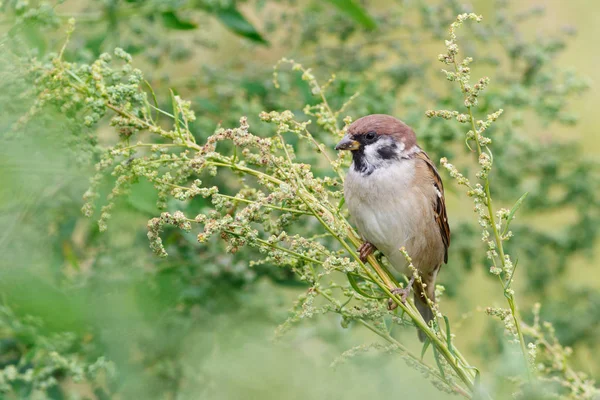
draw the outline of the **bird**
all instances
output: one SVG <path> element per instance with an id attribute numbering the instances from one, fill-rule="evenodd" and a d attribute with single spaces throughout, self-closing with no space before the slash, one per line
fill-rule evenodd
<path id="1" fill-rule="evenodd" d="M 448 263 L 448 249 L 450 245 L 450 232 L 445 203 L 443 183 L 435 165 L 427 154 L 418 144 L 413 129 L 399 119 L 386 114 L 371 114 L 358 119 L 349 125 L 344 136 L 334 149 L 352 152 L 352 161 L 344 181 L 344 197 L 350 217 L 363 241 L 358 250 L 362 262 L 377 249 L 385 256 L 395 270 L 411 277 L 405 288 L 394 288 L 392 292 L 400 295 L 404 303 L 413 285 L 415 306 L 427 324 L 435 317 L 427 300 L 435 301 L 435 282 L 442 265 Z M 423 286 L 408 268 L 408 263 L 401 250 L 403 246 L 422 280 Z M 425 339 L 425 333 L 418 329 L 417 334 L 422 343 Z"/>

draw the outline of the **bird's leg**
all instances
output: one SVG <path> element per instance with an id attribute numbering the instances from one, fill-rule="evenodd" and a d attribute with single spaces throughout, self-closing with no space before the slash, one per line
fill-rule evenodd
<path id="1" fill-rule="evenodd" d="M 374 252 L 377 248 L 371 243 L 365 241 L 358 249 L 360 259 L 363 263 L 366 262 L 368 256 Z"/>
<path id="2" fill-rule="evenodd" d="M 391 293 L 395 295 L 401 295 L 401 300 L 404 304 L 412 288 L 413 284 L 415 280 L 415 275 L 413 274 L 409 281 L 408 285 L 404 288 L 398 288 L 392 289 Z M 390 298 L 388 301 L 388 309 L 390 310 L 394 310 L 397 306 L 397 304 Z"/>

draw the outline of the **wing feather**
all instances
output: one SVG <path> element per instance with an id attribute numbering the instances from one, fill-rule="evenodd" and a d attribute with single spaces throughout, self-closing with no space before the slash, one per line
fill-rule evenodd
<path id="1" fill-rule="evenodd" d="M 445 249 L 444 262 L 447 263 L 448 257 L 448 249 L 450 245 L 450 229 L 447 216 L 445 201 L 443 184 L 440 176 L 434 164 L 429 157 L 423 150 L 414 155 L 419 159 L 425 162 L 432 174 L 433 184 L 436 190 L 437 195 L 433 205 L 436 222 L 438 226 Z"/>

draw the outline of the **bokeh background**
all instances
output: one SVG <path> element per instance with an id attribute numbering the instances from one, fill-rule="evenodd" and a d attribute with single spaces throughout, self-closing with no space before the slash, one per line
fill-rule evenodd
<path id="1" fill-rule="evenodd" d="M 424 114 L 428 108 L 452 108 L 457 97 L 438 71 L 447 26 L 458 12 L 473 11 L 484 16 L 483 29 L 465 29 L 465 50 L 476 59 L 474 76 L 489 74 L 492 88 L 483 113 L 499 105 L 508 110 L 505 125 L 498 129 L 499 202 L 509 207 L 526 189 L 533 193 L 520 214 L 513 254 L 520 256 L 516 292 L 526 320 L 535 301 L 542 303 L 542 316 L 553 323 L 562 344 L 573 348 L 572 366 L 594 377 L 599 371 L 600 275 L 596 269 L 598 255 L 600 143 L 596 135 L 600 54 L 597 50 L 599 5 L 592 0 L 550 1 L 372 1 L 350 9 L 345 1 L 205 1 L 67 0 L 62 2 L 4 1 L 0 7 L 2 78 L 0 98 L 0 228 L 0 366 L 3 370 L 2 388 L 5 398 L 232 399 L 350 399 L 366 397 L 448 398 L 393 354 L 367 353 L 330 368 L 346 348 L 377 340 L 359 327 L 343 328 L 336 316 L 324 315 L 303 322 L 274 342 L 276 327 L 285 321 L 296 297 L 306 289 L 290 271 L 267 265 L 249 267 L 253 252 L 227 253 L 217 240 L 201 246 L 194 237 L 167 230 L 162 238 L 171 256 L 162 260 L 151 254 L 146 237 L 146 222 L 160 213 L 153 187 L 141 181 L 116 207 L 107 232 L 99 233 L 96 220 L 85 218 L 80 210 L 99 147 L 115 143 L 117 135 L 104 120 L 90 127 L 58 107 L 46 106 L 23 125 L 16 122 L 29 111 L 38 89 L 30 79 L 27 60 L 34 56 L 41 60 L 62 48 L 68 18 L 76 18 L 76 28 L 65 51 L 66 60 L 86 64 L 119 46 L 130 53 L 166 109 L 169 103 L 169 88 L 191 101 L 198 118 L 192 129 L 200 142 L 220 126 L 236 126 L 241 115 L 247 115 L 255 132 L 264 129 L 257 118 L 259 111 L 290 109 L 296 113 L 313 101 L 305 82 L 291 72 L 281 72 L 282 89 L 277 90 L 270 81 L 273 67 L 281 57 L 293 58 L 312 70 L 323 83 L 335 72 L 337 80 L 328 96 L 338 106 L 358 90 L 362 93 L 346 112 L 354 117 L 376 112 L 392 113 L 412 125 L 432 158 L 454 157 L 468 166 L 460 137 L 462 127 L 429 123 Z M 502 326 L 483 312 L 486 307 L 504 305 L 503 294 L 487 271 L 470 200 L 443 174 L 448 184 L 448 210 L 454 235 L 449 262 L 439 277 L 447 289 L 441 306 L 452 322 L 457 344 L 486 373 L 500 377 L 510 372 L 511 362 L 505 351 Z M 21 371 L 32 366 L 43 379 L 33 385 L 27 380 L 6 381 L 14 367 Z M 107 369 L 94 379 L 77 375 L 77 370 L 96 363 Z M 401 339 L 418 347 L 413 330 L 396 332 Z M 103 193 L 112 186 L 108 177 Z"/>

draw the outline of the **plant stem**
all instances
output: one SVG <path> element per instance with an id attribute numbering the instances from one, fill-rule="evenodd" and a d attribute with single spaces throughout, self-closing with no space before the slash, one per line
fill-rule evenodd
<path id="1" fill-rule="evenodd" d="M 299 253 L 281 246 L 274 244 L 259 238 L 254 239 L 263 245 L 273 248 L 280 251 L 285 252 L 297 258 L 302 259 L 309 262 L 318 264 L 322 264 L 322 262 L 316 259 L 309 257 L 303 255 Z M 242 236 L 234 232 L 228 230 L 224 230 L 225 233 L 235 236 Z"/>
<path id="2" fill-rule="evenodd" d="M 397 288 L 399 285 L 397 281 L 392 281 L 392 276 L 388 269 L 382 266 L 376 261 L 376 259 L 372 254 L 367 257 L 367 261 L 370 263 L 387 286 L 391 289 Z M 352 233 L 350 230 L 350 235 L 348 235 L 349 240 L 358 248 L 361 244 L 360 240 L 352 235 Z"/>
<path id="3" fill-rule="evenodd" d="M 490 180 L 487 174 L 484 179 L 485 186 L 486 202 L 488 213 L 489 221 L 491 225 L 495 243 L 503 269 L 504 269 L 506 261 L 503 246 L 503 241 L 499 233 L 496 225 L 490 188 Z M 521 352 L 524 360 L 529 382 L 533 381 L 530 367 L 524 338 L 520 324 L 520 320 L 518 314 L 514 301 L 514 295 L 507 291 L 505 285 L 503 284 L 504 293 L 510 308 L 513 319 L 518 336 Z M 477 146 L 477 151 L 479 157 L 483 153 L 475 123 L 475 121 L 471 107 L 467 107 L 469 114 L 472 130 L 474 134 L 474 139 Z M 464 92 L 464 86 L 461 80 L 461 86 Z M 456 69 L 458 70 L 455 60 L 454 64 Z"/>
<path id="4" fill-rule="evenodd" d="M 467 398 L 471 398 L 471 395 L 463 388 L 456 384 L 446 382 L 443 377 L 439 374 L 431 367 L 425 363 L 418 357 L 411 353 L 404 345 L 387 333 L 377 328 L 363 319 L 356 319 L 356 321 L 391 344 L 395 346 L 399 352 L 408 357 L 413 361 L 427 368 L 429 373 L 430 373 L 441 381 L 447 384 L 457 393 Z M 337 301 L 325 292 L 317 288 L 316 291 L 331 303 L 337 306 L 339 306 Z"/>
<path id="5" fill-rule="evenodd" d="M 503 269 L 506 261 L 503 246 L 503 241 L 499 233 L 496 225 L 490 188 L 490 182 L 489 175 L 485 175 L 484 180 L 485 199 L 488 212 L 489 222 L 491 225 L 494 236 L 494 239 Z M 525 342 L 520 325 L 520 322 L 514 301 L 514 297 L 507 289 L 503 283 L 504 293 L 509 305 L 519 340 L 521 352 L 524 360 L 529 382 L 533 381 L 526 350 Z M 479 137 L 475 122 L 475 119 L 472 110 L 472 106 L 467 106 L 471 127 L 476 145 L 477 149 L 477 155 L 481 156 L 483 153 L 482 147 L 479 141 Z M 454 57 L 453 63 L 456 75 L 462 74 L 459 70 L 458 65 Z M 463 81 L 458 79 L 462 93 L 466 93 Z"/>
<path id="6" fill-rule="evenodd" d="M 266 203 L 263 203 L 242 198 L 241 198 L 218 193 L 214 195 L 222 197 L 229 199 L 233 201 L 238 201 L 243 202 L 249 204 L 258 204 L 267 208 L 298 214 L 307 215 L 312 215 L 312 213 L 306 211 L 277 206 Z"/>
<path id="7" fill-rule="evenodd" d="M 219 161 L 213 161 L 211 160 L 207 163 L 217 166 L 225 167 L 242 172 L 246 173 L 246 174 L 255 176 L 255 177 L 264 179 L 278 185 L 284 184 L 284 182 L 272 176 L 256 170 L 247 167 L 241 166 L 238 164 L 230 164 Z"/>

